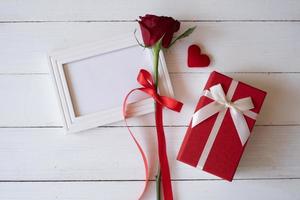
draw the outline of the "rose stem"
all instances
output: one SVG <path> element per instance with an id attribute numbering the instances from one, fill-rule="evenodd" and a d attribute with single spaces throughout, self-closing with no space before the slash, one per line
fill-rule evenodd
<path id="1" fill-rule="evenodd" d="M 158 68 L 159 64 L 159 53 L 161 49 L 161 41 L 159 41 L 154 45 L 153 50 L 153 54 L 154 74 L 154 78 L 155 86 L 156 92 L 158 87 L 159 72 Z M 156 177 L 156 198 L 157 200 L 161 200 L 161 173 L 159 163 L 158 165 L 158 171 Z M 156 108 L 155 101 L 154 103 L 154 107 Z M 156 113 L 156 109 L 155 111 Z"/>

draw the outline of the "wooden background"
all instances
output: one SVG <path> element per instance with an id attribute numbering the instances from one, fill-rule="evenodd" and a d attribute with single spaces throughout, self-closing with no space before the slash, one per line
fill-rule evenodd
<path id="1" fill-rule="evenodd" d="M 58 107 L 48 69 L 46 57 L 47 52 L 124 33 L 131 33 L 137 26 L 135 18 L 146 13 L 169 15 L 182 21 L 182 31 L 187 27 L 197 25 L 197 29 L 190 37 L 179 42 L 171 49 L 166 52 L 166 60 L 175 92 L 177 98 L 185 102 L 185 107 L 180 114 L 166 111 L 165 119 L 168 148 L 175 198 L 179 200 L 218 199 L 280 199 L 291 200 L 300 199 L 300 90 L 300 0 L 254 0 L 250 1 L 224 0 L 184 0 L 147 1 L 135 0 L 122 1 L 110 0 L 62 1 L 58 0 L 46 1 L 27 1 L 5 0 L 0 2 L 0 170 L 0 200 L 53 200 L 103 199 L 105 200 L 136 199 L 143 186 L 144 171 L 140 156 L 123 123 L 118 123 L 98 128 L 79 134 L 64 135 Z M 230 183 L 176 161 L 175 158 L 201 90 L 211 70 L 217 70 L 267 91 L 268 95 L 261 114 L 237 171 L 234 182 Z M 130 120 L 138 137 L 147 150 L 152 166 L 156 166 L 156 145 L 154 129 L 153 114 Z M 213 60 L 211 67 L 206 69 L 189 69 L 186 65 L 186 50 L 191 43 L 197 43 Z M 155 199 L 153 181 L 144 199 Z"/>

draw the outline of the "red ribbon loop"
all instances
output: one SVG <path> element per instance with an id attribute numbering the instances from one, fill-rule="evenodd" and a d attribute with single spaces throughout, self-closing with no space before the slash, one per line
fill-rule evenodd
<path id="1" fill-rule="evenodd" d="M 177 112 L 180 112 L 181 108 L 182 108 L 183 104 L 175 99 L 168 97 L 164 96 L 160 96 L 157 92 L 155 88 L 154 82 L 150 73 L 147 71 L 143 69 L 141 69 L 138 75 L 137 80 L 143 87 L 144 88 L 137 88 L 140 90 L 146 93 L 152 97 L 156 102 L 163 106 L 167 107 L 167 108 Z"/>
<path id="2" fill-rule="evenodd" d="M 129 92 L 126 96 L 123 103 L 123 116 L 127 127 L 129 132 L 137 146 L 142 156 L 144 164 L 146 177 L 145 180 L 145 186 L 141 195 L 138 199 L 141 199 L 147 187 L 149 180 L 149 172 L 148 161 L 145 153 L 130 129 L 127 123 L 126 118 L 126 110 L 127 100 L 130 94 L 138 90 L 142 91 L 146 93 L 152 97 L 156 101 L 155 108 L 155 117 L 157 133 L 158 143 L 158 147 L 159 159 L 161 171 L 161 177 L 164 196 L 164 200 L 173 200 L 173 195 L 169 167 L 166 148 L 165 133 L 164 135 L 162 110 L 163 106 L 179 113 L 183 105 L 182 103 L 172 98 L 164 96 L 160 96 L 158 93 L 151 75 L 147 70 L 141 69 L 138 75 L 137 80 L 143 87 L 134 89 Z"/>

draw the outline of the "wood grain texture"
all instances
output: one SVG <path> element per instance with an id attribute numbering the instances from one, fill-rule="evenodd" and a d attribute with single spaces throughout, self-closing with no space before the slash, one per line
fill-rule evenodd
<path id="1" fill-rule="evenodd" d="M 183 21 L 181 31 L 190 26 L 197 25 L 196 31 L 188 38 L 179 42 L 171 49 L 164 52 L 177 98 L 186 102 L 181 114 L 165 111 L 166 131 L 175 200 L 217 199 L 248 200 L 256 199 L 295 200 L 300 199 L 300 161 L 298 153 L 300 149 L 300 94 L 299 90 L 300 80 L 300 44 L 299 40 L 300 28 L 300 1 L 294 0 L 255 0 L 251 1 L 229 0 L 197 1 L 191 0 L 183 1 L 175 0 L 155 1 L 131 0 L 127 1 L 109 0 L 98 1 L 94 0 L 80 1 L 69 0 L 35 1 L 19 1 L 13 0 L 0 2 L 0 154 L 0 199 L 11 200 L 89 199 L 129 200 L 136 199 L 143 186 L 144 173 L 141 158 L 123 123 L 116 123 L 109 126 L 86 131 L 80 134 L 64 135 L 52 83 L 49 76 L 46 56 L 47 52 L 107 38 L 125 33 L 132 33 L 137 26 L 135 20 L 138 16 L 147 13 L 172 16 Z M 267 91 L 268 95 L 251 138 L 243 156 L 234 181 L 229 183 L 199 170 L 194 169 L 175 160 L 180 145 L 201 90 L 211 70 L 219 70 L 234 78 L 242 80 Z M 128 121 L 131 125 L 142 126 L 133 128 L 148 154 L 152 168 L 152 179 L 155 174 L 157 165 L 154 127 L 141 127 L 150 125 L 154 126 L 152 114 Z M 193 43 L 200 45 L 204 53 L 211 55 L 212 63 L 209 69 L 190 69 L 186 67 L 186 51 L 188 46 Z M 155 189 L 153 181 L 144 199 L 154 200 Z"/>
<path id="2" fill-rule="evenodd" d="M 206 72 L 210 69 L 228 72 L 300 72 L 300 57 L 297 55 L 300 50 L 300 43 L 293 40 L 300 35 L 300 22 L 248 22 L 244 23 L 238 22 L 227 22 L 223 23 L 213 22 L 182 23 L 181 32 L 188 27 L 197 26 L 195 31 L 190 37 L 180 41 L 171 49 L 165 51 L 168 68 L 170 72 Z M 137 27 L 137 22 L 107 22 L 103 23 L 97 22 L 86 23 L 70 22 L 63 22 L 59 23 L 8 23 L 0 24 L 0 41 L 2 48 L 0 48 L 0 73 L 49 73 L 46 57 L 47 53 L 60 49 L 76 46 L 80 44 L 88 43 L 123 34 L 131 34 Z M 186 64 L 187 60 L 186 56 L 188 46 L 194 43 L 200 45 L 204 53 L 210 55 L 212 62 L 210 68 L 198 69 L 189 69 Z"/>
<path id="3" fill-rule="evenodd" d="M 42 199 L 47 200 L 66 200 L 85 200 L 87 199 L 92 200 L 107 199 L 111 200 L 130 199 L 137 199 L 137 194 L 140 192 L 142 183 L 140 182 L 130 181 L 132 182 L 74 182 L 52 183 L 45 182 L 39 183 L 0 183 L 0 198 L 8 200 L 23 200 L 25 199 L 38 200 Z M 226 199 L 238 199 L 249 200 L 265 198 L 275 200 L 289 199 L 298 200 L 300 199 L 298 190 L 300 182 L 299 180 L 256 180 L 241 180 L 230 183 L 222 181 L 189 181 L 179 182 L 177 181 L 172 183 L 175 190 L 174 195 L 174 200 L 190 199 L 188 200 L 209 199 L 213 200 Z M 151 200 L 155 199 L 155 187 L 153 182 L 152 182 L 145 196 L 144 200 Z"/>
<path id="4" fill-rule="evenodd" d="M 60 129 L 1 129 L 0 152 L 0 158 L 6 162 L 0 162 L 0 180 L 116 180 L 144 180 L 143 163 L 139 153 L 126 128 L 99 128 L 81 133 L 64 135 Z M 298 155 L 300 148 L 299 142 L 300 138 L 299 126 L 260 126 L 255 128 L 252 136 L 246 149 L 236 174 L 235 179 L 299 178 L 300 170 L 300 159 Z M 186 127 L 165 128 L 172 178 L 178 180 L 219 179 L 214 176 L 175 160 L 185 133 Z M 146 151 L 151 165 L 152 179 L 157 171 L 152 167 L 157 166 L 157 160 L 155 128 L 151 128 L 141 127 L 132 129 Z"/>
<path id="5" fill-rule="evenodd" d="M 62 126 L 61 119 L 54 88 L 49 75 L 44 74 L 38 75 L 0 75 L 0 92 L 2 109 L 0 113 L 0 127 L 51 126 Z M 257 122 L 258 125 L 300 125 L 300 108 L 298 105 L 300 101 L 300 94 L 298 88 L 300 84 L 300 73 L 295 73 L 225 73 L 234 78 L 255 86 L 268 92 L 267 98 Z M 175 73 L 170 76 L 172 81 L 176 97 L 185 104 L 181 112 L 176 113 L 165 109 L 165 125 L 170 126 L 187 126 L 193 113 L 200 94 L 208 77 L 209 73 Z M 141 117 L 129 120 L 129 125 L 142 126 L 154 125 L 154 117 L 152 113 Z M 123 122 L 111 124 L 109 126 L 124 126 Z M 287 109 L 283 105 L 287 105 L 294 109 Z M 290 91 L 294 91 L 291 95 Z"/>
<path id="6" fill-rule="evenodd" d="M 231 0 L 225 1 L 220 0 L 206 1 L 201 1 L 185 0 L 187 1 L 174 0 L 158 1 L 160 0 L 148 1 L 130 0 L 125 2 L 121 2 L 117 0 L 103 0 L 105 1 L 89 0 L 84 2 L 68 0 L 61 1 L 57 0 L 49 1 L 37 1 L 31 0 L 26 2 L 20 1 L 5 1 L 0 3 L 1 15 L 0 20 L 5 21 L 17 21 L 64 20 L 68 21 L 79 20 L 135 20 L 140 15 L 147 13 L 153 13 L 159 15 L 163 15 L 172 16 L 178 19 L 193 20 L 300 20 L 299 3 L 297 0 L 286 0 L 283 2 L 279 0 L 268 0 L 262 1 L 258 0 L 248 1 Z"/>

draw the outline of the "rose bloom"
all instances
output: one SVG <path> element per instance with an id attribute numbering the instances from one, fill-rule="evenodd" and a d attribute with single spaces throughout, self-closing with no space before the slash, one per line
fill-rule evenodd
<path id="1" fill-rule="evenodd" d="M 168 48 L 172 42 L 173 34 L 179 30 L 180 26 L 180 22 L 172 18 L 173 17 L 160 16 L 152 15 L 148 14 L 142 17 L 140 15 L 140 21 L 138 21 L 138 22 L 140 26 L 143 39 L 144 43 L 146 47 L 152 46 L 162 38 L 162 45 L 164 48 Z"/>

